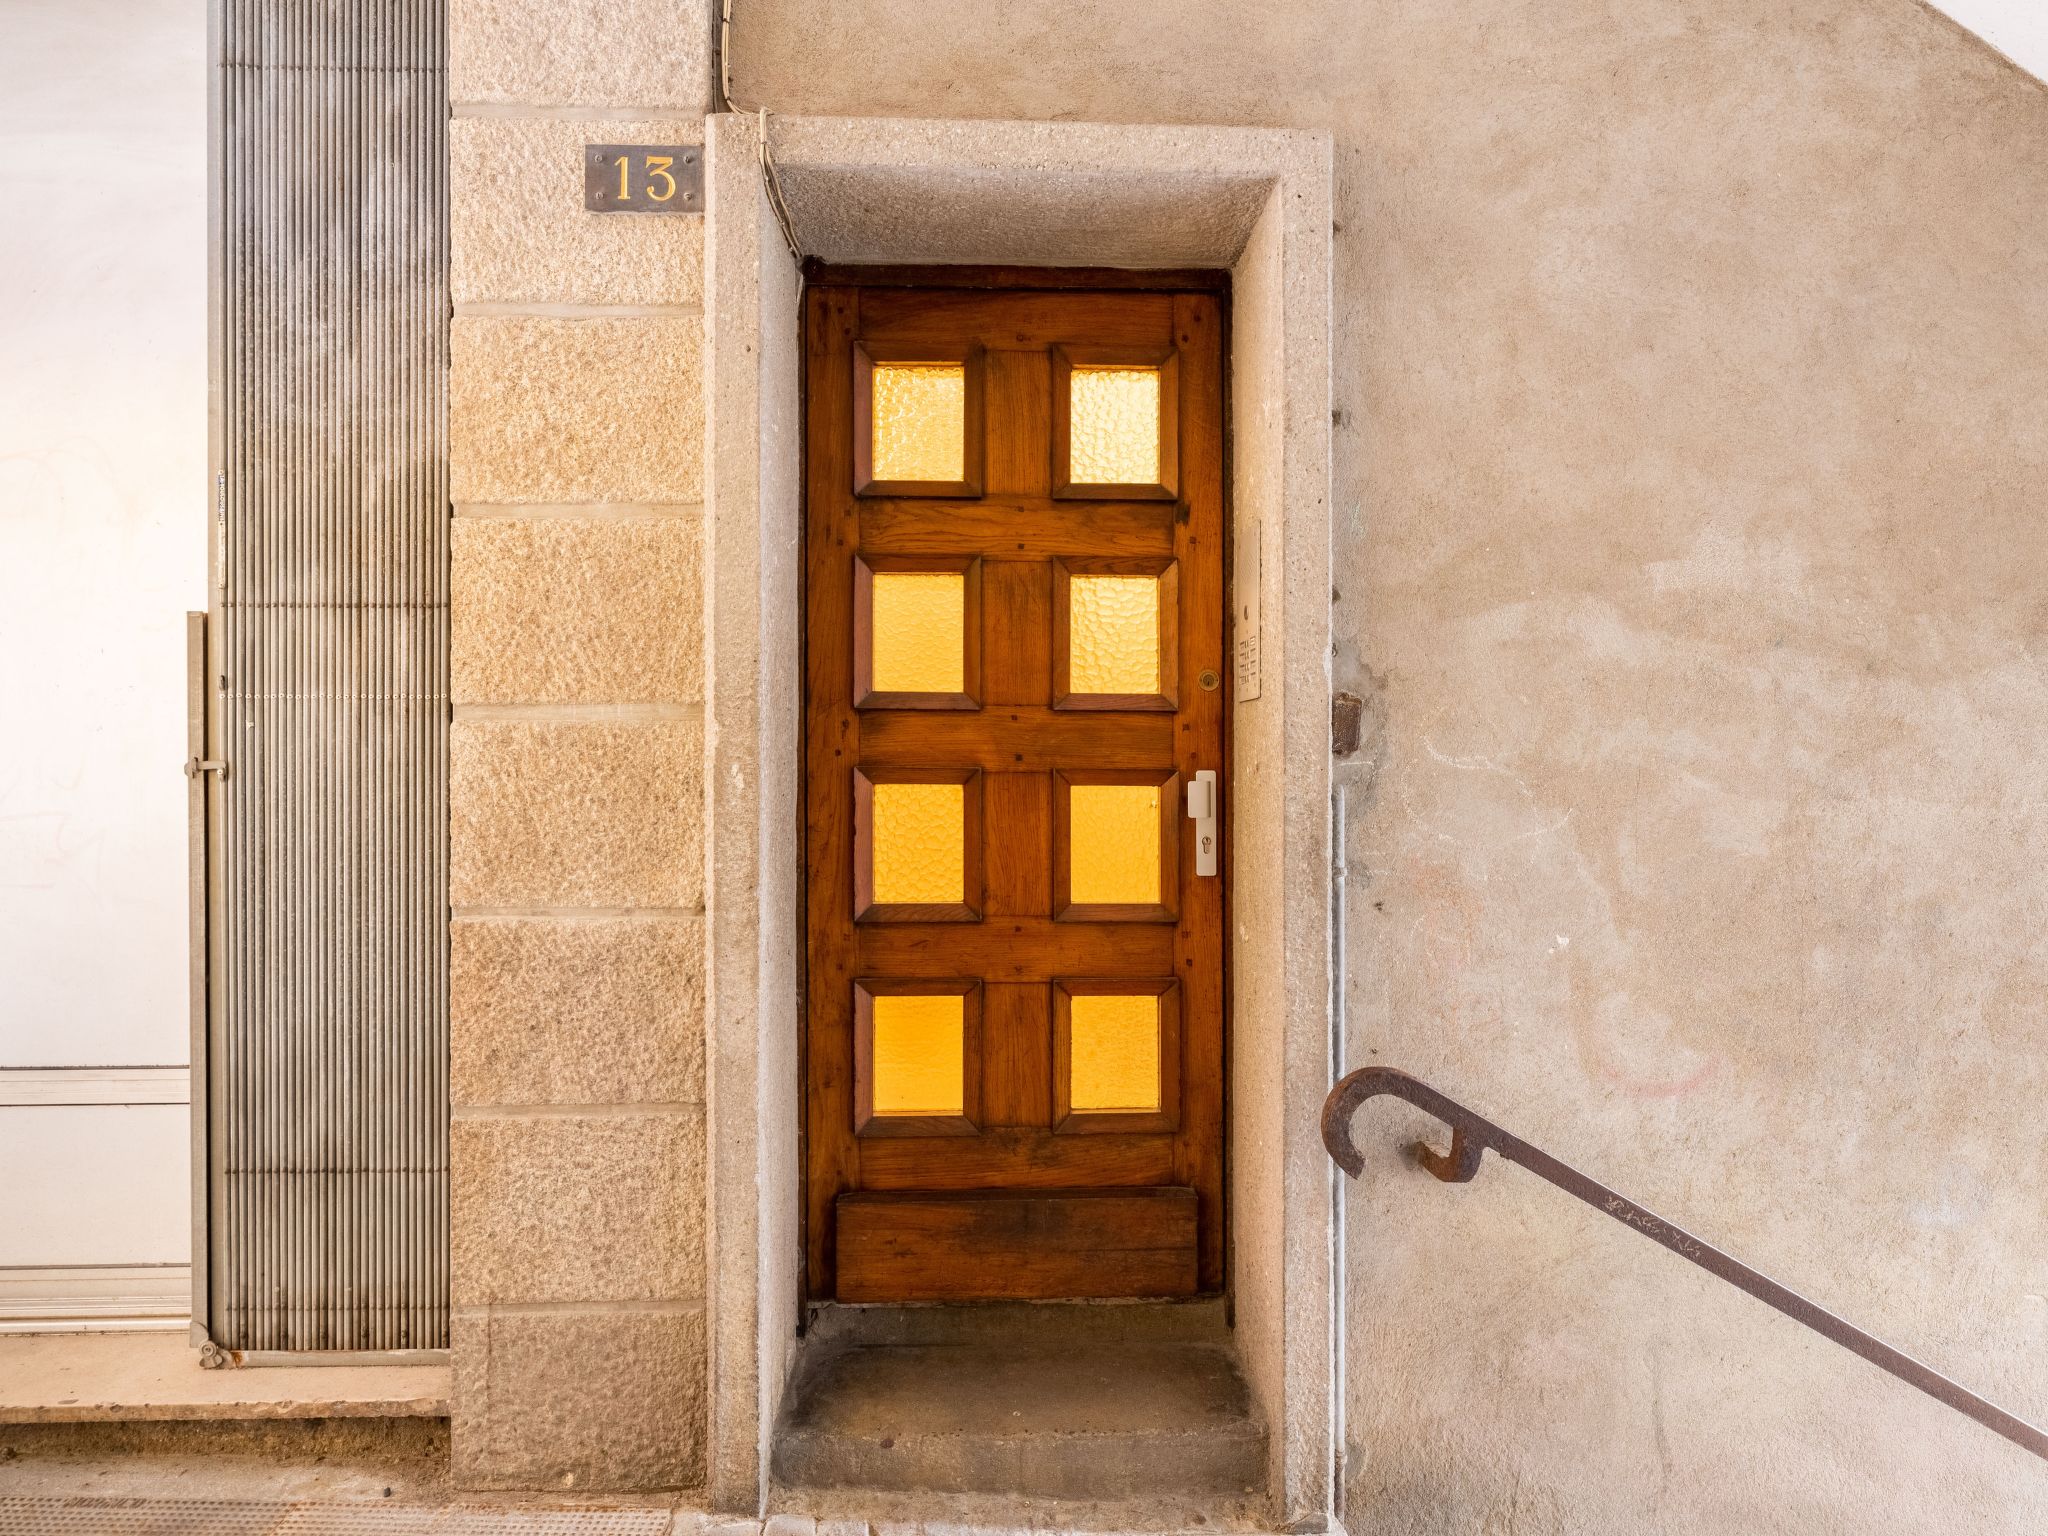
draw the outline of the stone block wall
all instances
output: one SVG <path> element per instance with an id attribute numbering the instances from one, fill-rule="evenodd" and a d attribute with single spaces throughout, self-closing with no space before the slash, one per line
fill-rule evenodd
<path id="1" fill-rule="evenodd" d="M 702 216 L 591 215 L 581 208 L 585 143 L 701 143 L 709 92 L 709 9 L 647 0 L 450 0 L 452 316 L 450 406 L 452 500 L 451 989 L 453 1128 L 454 1472 L 464 1487 L 609 1489 L 695 1486 L 703 1480 L 705 1345 L 702 753 Z"/>

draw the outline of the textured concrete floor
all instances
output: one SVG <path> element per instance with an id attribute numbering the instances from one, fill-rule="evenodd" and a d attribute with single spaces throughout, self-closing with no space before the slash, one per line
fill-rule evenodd
<path id="1" fill-rule="evenodd" d="M 445 1365 L 204 1369 L 182 1331 L 118 1331 L 89 1333 L 0 1334 L 0 1425 L 100 1421 L 446 1417 L 449 1411 L 450 1373 Z"/>

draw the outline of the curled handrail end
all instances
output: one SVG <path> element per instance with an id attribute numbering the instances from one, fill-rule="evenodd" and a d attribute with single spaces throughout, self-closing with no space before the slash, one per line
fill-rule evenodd
<path id="1" fill-rule="evenodd" d="M 1354 1179 L 1361 1174 L 1364 1164 L 1363 1156 L 1351 1138 L 1350 1123 L 1357 1102 L 1346 1102 L 1344 1090 L 1352 1078 L 1348 1077 L 1337 1085 L 1326 1099 L 1321 1121 L 1321 1134 L 1328 1155 L 1347 1176 Z"/>
<path id="2" fill-rule="evenodd" d="M 1334 1162 L 1347 1177 L 1355 1179 L 1362 1173 L 1364 1164 L 1362 1155 L 1348 1145 L 1341 1147 L 1332 1143 L 1326 1139 L 1326 1149 Z"/>
<path id="3" fill-rule="evenodd" d="M 1390 1067 L 1372 1066 L 1355 1070 L 1337 1081 L 1326 1098 L 1321 1121 L 1322 1140 L 1330 1156 L 1349 1177 L 1358 1178 L 1364 1169 L 1364 1157 L 1352 1137 L 1352 1123 L 1358 1109 L 1369 1099 L 1383 1094 L 1397 1097 L 1442 1120 L 1453 1131 L 1449 1152 L 1442 1153 L 1418 1141 L 1408 1150 L 1417 1164 L 1444 1182 L 1463 1183 L 1475 1177 L 1488 1140 L 1483 1134 L 1468 1135 L 1470 1114 L 1405 1072 Z"/>
<path id="4" fill-rule="evenodd" d="M 1395 1069 L 1383 1067 L 1365 1067 L 1347 1074 L 1333 1086 L 1326 1098 L 1321 1117 L 1321 1135 L 1328 1154 L 1349 1178 L 1358 1178 L 1364 1169 L 1364 1157 L 1352 1138 L 1351 1125 L 1357 1109 L 1369 1098 L 1388 1092 L 1407 1097 L 1402 1088 L 1416 1080 Z"/>
<path id="5" fill-rule="evenodd" d="M 1322 1110 L 1320 1127 L 1322 1139 L 1329 1156 L 1348 1177 L 1356 1179 L 1363 1170 L 1364 1160 L 1351 1135 L 1351 1120 L 1356 1108 L 1371 1093 L 1361 1090 L 1361 1078 L 1373 1068 L 1355 1070 L 1341 1078 L 1329 1091 Z"/>

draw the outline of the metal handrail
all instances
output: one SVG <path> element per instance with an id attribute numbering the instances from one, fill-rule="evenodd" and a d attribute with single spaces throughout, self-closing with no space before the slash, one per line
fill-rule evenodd
<path id="1" fill-rule="evenodd" d="M 1350 1136 L 1354 1114 L 1367 1099 L 1392 1094 L 1432 1115 L 1452 1128 L 1452 1141 L 1447 1155 L 1417 1141 L 1408 1149 L 1417 1163 L 1443 1182 L 1466 1183 L 1477 1174 L 1484 1152 L 1489 1149 L 1695 1264 L 2043 1459 L 2048 1459 L 2048 1434 L 1699 1238 L 1534 1147 L 1406 1073 L 1391 1068 L 1371 1067 L 1349 1073 L 1332 1088 L 1322 1111 L 1322 1138 L 1331 1158 L 1352 1178 L 1360 1176 L 1365 1160 Z"/>

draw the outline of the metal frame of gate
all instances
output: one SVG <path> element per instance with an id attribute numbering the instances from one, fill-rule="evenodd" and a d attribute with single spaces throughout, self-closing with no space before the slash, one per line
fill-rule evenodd
<path id="1" fill-rule="evenodd" d="M 210 303 L 212 504 L 209 511 L 209 612 L 189 620 L 193 935 L 194 1340 L 208 1365 L 335 1353 L 387 1359 L 446 1349 L 448 1324 L 447 807 L 448 484 L 445 440 L 448 241 L 444 0 L 213 0 L 210 19 Z"/>

